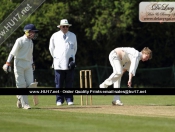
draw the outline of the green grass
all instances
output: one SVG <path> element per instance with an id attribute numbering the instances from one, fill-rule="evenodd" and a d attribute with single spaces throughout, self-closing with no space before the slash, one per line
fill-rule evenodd
<path id="1" fill-rule="evenodd" d="M 29 95 L 29 100 L 30 104 L 33 109 L 29 110 L 25 110 L 16 108 L 16 98 L 13 94 L 13 96 L 0 96 L 1 105 L 0 108 L 0 131 L 3 132 L 54 132 L 52 131 L 61 132 L 117 132 L 153 132 L 151 131 L 158 132 L 170 132 L 175 131 L 175 118 L 155 117 L 132 116 L 113 114 L 103 114 L 89 113 L 69 112 L 65 111 L 53 110 L 47 108 L 58 108 L 55 104 L 55 96 L 39 96 L 40 105 L 36 106 L 33 106 L 32 99 Z M 154 105 L 171 106 L 175 106 L 175 96 L 121 96 L 121 100 L 126 105 Z M 111 105 L 111 101 L 113 98 L 113 96 L 105 96 L 93 96 L 93 105 Z M 80 105 L 80 96 L 75 96 L 75 107 Z M 64 108 L 69 107 L 65 104 L 59 107 Z"/>

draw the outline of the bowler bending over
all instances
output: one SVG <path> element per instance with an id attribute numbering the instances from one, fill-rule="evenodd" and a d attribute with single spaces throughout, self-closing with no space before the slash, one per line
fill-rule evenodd
<path id="1" fill-rule="evenodd" d="M 140 52 L 135 49 L 136 48 L 126 47 L 119 47 L 121 48 L 117 48 L 111 51 L 109 55 L 109 60 L 111 65 L 113 69 L 113 73 L 101 84 L 100 83 L 100 88 L 106 88 L 111 85 L 114 84 L 114 88 L 120 88 L 121 77 L 125 71 L 129 71 L 129 79 L 127 85 L 128 83 L 128 87 L 131 87 L 132 81 L 132 77 L 135 76 L 136 72 L 136 70 L 138 66 L 140 60 L 145 61 L 146 61 L 152 58 L 152 52 L 148 47 L 142 48 L 144 49 Z M 123 104 L 120 100 L 120 96 L 115 94 L 114 99 L 112 102 L 113 105 L 123 105 Z"/>

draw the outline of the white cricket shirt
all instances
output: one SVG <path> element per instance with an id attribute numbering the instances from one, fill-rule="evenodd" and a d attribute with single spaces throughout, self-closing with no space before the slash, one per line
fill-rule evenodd
<path id="1" fill-rule="evenodd" d="M 128 47 L 124 48 L 126 47 L 121 47 L 121 48 L 125 53 L 125 54 L 122 59 L 122 63 L 124 64 L 124 68 L 128 70 L 130 74 L 131 73 L 132 73 L 134 77 L 136 73 L 136 72 L 139 62 L 141 59 L 142 53 L 137 51 L 136 49 Z"/>
<path id="2" fill-rule="evenodd" d="M 30 38 L 29 40 L 26 35 L 23 36 L 17 39 L 10 53 L 11 54 L 13 55 L 15 59 L 19 59 L 31 62 L 32 64 L 33 62 L 33 42 Z"/>
<path id="3" fill-rule="evenodd" d="M 66 39 L 64 40 L 63 36 L 64 34 L 61 30 L 55 33 L 51 36 L 50 41 L 49 47 L 50 53 L 51 54 L 53 58 L 53 63 L 55 71 L 56 70 L 67 70 L 68 68 L 68 61 L 70 57 L 74 57 L 73 58 L 75 62 L 75 57 L 77 50 L 77 42 L 76 35 L 73 33 L 69 31 L 66 34 Z"/>

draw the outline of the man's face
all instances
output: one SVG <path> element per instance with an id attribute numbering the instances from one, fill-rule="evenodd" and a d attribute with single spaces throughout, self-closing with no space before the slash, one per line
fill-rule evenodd
<path id="1" fill-rule="evenodd" d="M 60 26 L 60 28 L 63 33 L 67 33 L 69 29 L 69 26 L 67 25 L 64 25 Z"/>
<path id="2" fill-rule="evenodd" d="M 143 53 L 142 56 L 142 61 L 147 61 L 149 58 L 149 54 L 147 54 Z"/>
<path id="3" fill-rule="evenodd" d="M 29 33 L 28 37 L 29 39 L 33 39 L 35 35 L 35 31 L 30 30 Z"/>

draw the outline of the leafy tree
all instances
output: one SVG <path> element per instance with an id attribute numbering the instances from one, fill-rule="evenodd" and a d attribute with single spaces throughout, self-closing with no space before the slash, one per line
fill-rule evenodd
<path id="1" fill-rule="evenodd" d="M 100 65 L 110 65 L 108 58 L 109 52 L 116 47 L 134 47 L 139 50 L 146 46 L 151 48 L 153 51 L 153 59 L 149 62 L 144 63 L 146 64 L 141 63 L 140 67 L 158 67 L 171 66 L 174 62 L 174 38 L 173 23 L 146 23 L 140 22 L 138 18 L 139 14 L 139 6 L 140 0 L 133 1 L 129 0 L 98 0 L 94 1 L 84 0 L 73 0 L 75 1 L 67 0 L 63 1 L 57 0 L 47 0 L 16 30 L 3 45 L 8 45 L 8 52 L 10 49 L 9 45 L 13 45 L 17 37 L 23 35 L 23 29 L 24 25 L 28 23 L 34 23 L 39 30 L 39 34 L 38 39 L 34 41 L 35 45 L 34 52 L 34 56 L 38 56 L 34 58 L 37 68 L 50 68 L 52 62 L 52 58 L 48 50 L 50 37 L 55 32 L 59 30 L 57 26 L 62 18 L 67 18 L 72 25 L 69 30 L 73 32 L 77 35 L 78 44 L 77 61 L 78 66 L 85 66 L 97 64 Z M 0 20 L 4 19 L 19 5 L 21 1 L 10 1 L 2 0 L 4 6 L 0 6 Z M 0 49 L 4 57 L 8 55 L 7 50 L 5 47 Z"/>

